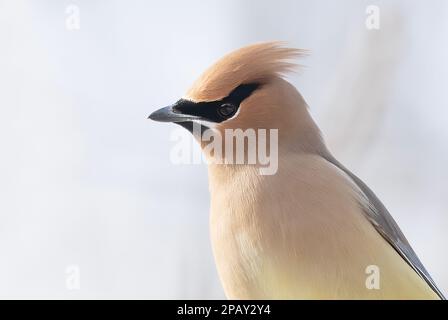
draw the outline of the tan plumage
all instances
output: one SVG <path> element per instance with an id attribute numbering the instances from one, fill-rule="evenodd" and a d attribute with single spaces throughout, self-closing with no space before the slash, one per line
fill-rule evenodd
<path id="1" fill-rule="evenodd" d="M 219 100 L 241 83 L 262 81 L 266 86 L 242 103 L 239 116 L 218 126 L 221 130 L 228 128 L 279 128 L 280 139 L 279 172 L 272 176 L 260 176 L 257 170 L 248 166 L 210 166 L 211 215 L 211 235 L 217 264 L 227 297 L 244 299 L 257 298 L 390 298 L 414 298 L 418 299 L 437 298 L 436 294 L 426 283 L 383 238 L 366 218 L 362 211 L 368 209 L 368 201 L 356 185 L 343 171 L 324 159 L 327 153 L 318 129 L 307 112 L 306 104 L 295 89 L 280 77 L 282 73 L 290 70 L 293 66 L 288 59 L 303 52 L 279 47 L 275 42 L 247 47 L 232 53 L 219 61 L 204 74 L 187 94 L 189 98 L 199 101 Z M 378 265 L 381 271 L 383 288 L 379 290 L 368 290 L 365 285 L 365 268 L 370 265 Z M 360 208 L 359 203 L 365 204 L 365 208 Z"/>
<path id="2" fill-rule="evenodd" d="M 263 81 L 268 80 L 274 76 L 280 76 L 296 68 L 296 64 L 290 62 L 293 57 L 299 57 L 307 54 L 307 50 L 294 49 L 281 47 L 279 42 L 273 42 L 271 43 L 262 43 L 249 46 L 240 49 L 227 55 L 218 61 L 210 68 L 203 73 L 186 94 L 186 98 L 196 101 L 209 101 L 218 100 L 226 96 L 229 92 L 240 84 L 255 81 Z"/>
<path id="3" fill-rule="evenodd" d="M 344 173 L 316 154 L 282 154 L 278 174 L 271 176 L 259 176 L 258 171 L 248 168 L 226 172 L 222 166 L 210 169 L 211 195 L 211 235 L 218 270 L 227 296 L 233 299 L 437 299 L 436 295 L 426 283 L 378 233 L 364 216 L 358 204 L 360 199 L 359 191 Z M 364 271 L 368 265 L 378 265 L 381 271 L 380 290 L 368 290 L 365 285 L 366 275 Z"/>
<path id="4" fill-rule="evenodd" d="M 224 57 L 204 73 L 184 97 L 192 101 L 216 101 L 224 98 L 236 87 L 244 83 L 257 82 L 262 86 L 241 102 L 237 116 L 214 125 L 216 130 L 258 128 L 279 129 L 279 166 L 276 175 L 259 175 L 258 165 L 209 165 L 209 176 L 211 199 L 211 236 L 216 263 L 225 292 L 229 298 L 250 299 L 437 299 L 441 294 L 386 209 L 366 185 L 335 160 L 325 146 L 319 130 L 309 113 L 305 101 L 294 87 L 281 77 L 294 67 L 290 59 L 305 51 L 282 48 L 280 43 L 263 43 L 240 49 Z M 366 289 L 366 268 L 369 264 L 380 267 L 380 290 Z"/>

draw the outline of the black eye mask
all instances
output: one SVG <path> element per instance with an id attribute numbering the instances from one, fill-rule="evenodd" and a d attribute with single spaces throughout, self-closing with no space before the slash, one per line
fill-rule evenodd
<path id="1" fill-rule="evenodd" d="M 228 96 L 221 100 L 208 102 L 196 102 L 198 103 L 183 99 L 179 100 L 173 107 L 173 112 L 197 117 L 205 121 L 219 123 L 231 118 L 236 114 L 240 106 L 241 102 L 251 95 L 255 90 L 259 88 L 260 84 L 256 83 L 252 83 L 248 84 L 243 84 L 234 89 Z"/>

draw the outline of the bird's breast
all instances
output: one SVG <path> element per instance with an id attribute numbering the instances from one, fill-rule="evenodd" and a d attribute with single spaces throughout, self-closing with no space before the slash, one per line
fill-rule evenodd
<path id="1" fill-rule="evenodd" d="M 277 174 L 272 176 L 260 176 L 255 168 L 239 169 L 226 177 L 222 172 L 210 172 L 211 210 L 210 222 L 212 245 L 219 274 L 227 296 L 231 298 L 251 299 L 276 298 L 371 298 L 408 290 L 406 282 L 410 283 L 410 289 L 421 283 L 414 278 L 415 274 L 391 248 L 364 217 L 356 189 L 345 174 L 318 156 L 309 156 L 284 157 L 280 162 Z M 385 283 L 382 292 L 369 291 L 366 287 L 366 268 L 371 265 L 380 265 Z"/>

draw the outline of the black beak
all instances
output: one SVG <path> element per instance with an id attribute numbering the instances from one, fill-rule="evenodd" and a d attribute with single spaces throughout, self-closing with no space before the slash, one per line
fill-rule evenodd
<path id="1" fill-rule="evenodd" d="M 169 106 L 158 110 L 149 115 L 148 119 L 149 119 L 160 122 L 175 122 L 173 123 L 185 122 L 195 120 L 200 120 L 201 118 L 197 116 L 182 114 L 180 111 L 176 110 L 176 104 Z"/>
<path id="2" fill-rule="evenodd" d="M 173 105 L 160 109 L 152 113 L 148 118 L 149 119 L 160 122 L 172 122 L 177 124 L 183 127 L 187 130 L 194 135 L 196 135 L 195 130 L 195 125 L 199 126 L 200 134 L 199 138 L 203 133 L 203 132 L 209 128 L 201 124 L 192 122 L 195 120 L 205 120 L 207 119 L 199 115 L 195 115 L 194 113 L 197 108 L 197 104 L 192 102 L 181 99 Z"/>

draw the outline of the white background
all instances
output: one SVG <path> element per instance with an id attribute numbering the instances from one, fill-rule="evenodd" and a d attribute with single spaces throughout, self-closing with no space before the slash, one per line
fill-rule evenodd
<path id="1" fill-rule="evenodd" d="M 207 173 L 204 165 L 173 165 L 168 156 L 173 145 L 168 139 L 175 126 L 145 120 L 149 113 L 180 98 L 195 78 L 214 61 L 228 51 L 257 41 L 286 40 L 292 46 L 312 50 L 312 55 L 301 63 L 307 66 L 301 74 L 289 77 L 304 96 L 336 156 L 371 186 L 392 213 L 435 280 L 444 291 L 448 292 L 448 212 L 447 208 L 448 118 L 448 2 L 443 0 L 369 1 L 352 0 L 328 1 L 267 0 L 185 1 L 100 1 L 0 0 L 0 298 L 224 298 L 214 266 L 208 235 L 208 200 Z M 372 4 L 381 8 L 381 30 L 370 31 L 365 28 L 366 7 Z M 80 30 L 66 29 L 66 7 L 71 4 L 78 6 L 80 13 Z M 80 267 L 80 290 L 68 290 L 66 268 L 72 265 Z"/>

